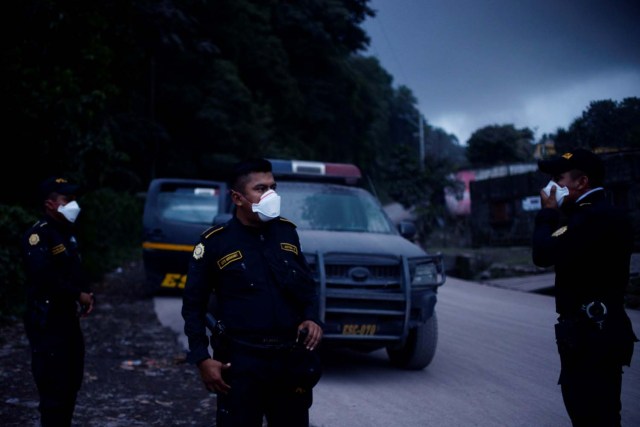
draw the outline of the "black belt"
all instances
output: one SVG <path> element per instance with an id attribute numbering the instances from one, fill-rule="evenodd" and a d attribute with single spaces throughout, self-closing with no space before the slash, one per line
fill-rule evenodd
<path id="1" fill-rule="evenodd" d="M 234 344 L 254 349 L 265 350 L 289 350 L 295 347 L 296 344 L 295 341 L 289 340 L 271 340 L 267 339 L 261 340 L 249 340 L 233 337 L 229 337 L 230 341 Z"/>
<path id="2" fill-rule="evenodd" d="M 607 318 L 609 313 L 609 309 L 607 305 L 600 301 L 592 301 L 582 305 L 579 310 L 575 310 L 571 312 L 561 314 L 558 320 L 559 323 L 572 322 L 590 322 L 596 324 L 601 329 L 604 322 Z"/>
<path id="3" fill-rule="evenodd" d="M 243 334 L 228 334 L 228 338 L 232 343 L 247 347 L 258 349 L 280 350 L 293 348 L 296 344 L 295 337 L 292 337 L 290 333 L 288 336 L 280 335 L 257 335 L 253 334 L 249 335 Z"/>

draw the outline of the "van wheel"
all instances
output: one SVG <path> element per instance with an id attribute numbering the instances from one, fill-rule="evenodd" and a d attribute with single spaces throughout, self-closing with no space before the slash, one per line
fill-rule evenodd
<path id="1" fill-rule="evenodd" d="M 437 343 L 438 330 L 435 310 L 433 314 L 423 325 L 410 329 L 406 342 L 402 347 L 397 348 L 387 347 L 387 351 L 391 364 L 397 367 L 410 370 L 419 370 L 423 369 L 430 364 L 435 354 Z"/>
<path id="2" fill-rule="evenodd" d="M 141 296 L 146 298 L 155 296 L 159 289 L 158 284 L 160 280 L 156 277 L 152 277 L 146 272 L 143 280 L 142 285 L 140 289 Z"/>

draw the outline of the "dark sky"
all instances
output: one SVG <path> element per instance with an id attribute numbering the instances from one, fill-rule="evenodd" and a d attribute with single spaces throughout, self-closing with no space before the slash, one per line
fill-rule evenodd
<path id="1" fill-rule="evenodd" d="M 457 136 L 461 143 L 465 143 L 473 131 L 491 124 L 514 124 L 517 128 L 528 127 L 535 131 L 536 139 L 544 133 L 555 132 L 559 127 L 566 128 L 586 109 L 591 101 L 606 99 L 619 100 L 628 97 L 640 97 L 640 0 L 372 0 L 370 4 L 377 13 L 376 17 L 365 22 L 364 27 L 372 40 L 368 54 L 378 57 L 384 68 L 394 76 L 394 85 L 404 85 L 410 88 L 418 100 L 418 107 L 429 123 Z"/>

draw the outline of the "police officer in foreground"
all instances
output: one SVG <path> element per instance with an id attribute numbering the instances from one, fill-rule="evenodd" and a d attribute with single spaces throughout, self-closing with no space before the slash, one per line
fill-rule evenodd
<path id="1" fill-rule="evenodd" d="M 44 216 L 25 233 L 22 246 L 27 278 L 27 306 L 24 319 L 27 336 L 30 344 L 32 372 L 40 398 L 39 406 L 41 427 L 61 427 L 70 426 L 76 402 L 76 397 L 83 379 L 85 350 L 84 341 L 79 319 L 93 312 L 94 298 L 84 277 L 74 229 L 74 223 L 80 211 L 76 198 L 78 187 L 62 177 L 52 177 L 41 183 L 40 194 L 44 209 Z"/>
<path id="2" fill-rule="evenodd" d="M 189 360 L 197 365 L 206 389 L 217 393 L 217 427 L 261 427 L 265 417 L 270 427 L 288 426 L 305 427 L 309 425 L 309 409 L 312 403 L 312 389 L 321 376 L 321 365 L 316 351 L 322 337 L 317 290 L 300 246 L 295 224 L 280 216 L 280 197 L 277 193 L 270 162 L 264 159 L 243 161 L 235 166 L 229 184 L 231 198 L 235 210 L 233 218 L 224 225 L 212 227 L 204 232 L 194 249 L 188 272 L 183 298 L 182 315 L 185 321 L 184 329 L 189 343 Z M 212 292 L 215 296 L 215 325 L 211 319 L 212 337 L 208 338 L 206 331 L 208 306 Z M 213 349 L 213 359 L 208 352 L 210 343 Z"/>
<path id="3" fill-rule="evenodd" d="M 553 179 L 541 193 L 542 208 L 537 215 L 533 238 L 533 263 L 542 267 L 555 266 L 555 290 L 556 310 L 559 315 L 555 330 L 561 365 L 559 381 L 565 406 L 574 426 L 590 426 L 607 427 L 620 426 L 622 367 L 630 365 L 634 344 L 637 340 L 624 307 L 624 294 L 629 281 L 630 259 L 633 248 L 633 235 L 630 221 L 625 212 L 612 206 L 602 186 L 605 174 L 603 161 L 589 150 L 576 149 L 554 159 L 539 161 L 539 170 Z"/>

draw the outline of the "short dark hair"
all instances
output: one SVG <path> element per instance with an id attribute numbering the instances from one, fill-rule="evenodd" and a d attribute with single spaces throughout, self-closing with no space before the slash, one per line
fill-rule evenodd
<path id="1" fill-rule="evenodd" d="M 241 191 L 248 180 L 249 174 L 256 172 L 272 172 L 272 167 L 271 162 L 263 158 L 253 158 L 251 159 L 244 160 L 235 164 L 229 177 L 228 184 L 229 188 L 235 191 Z"/>

